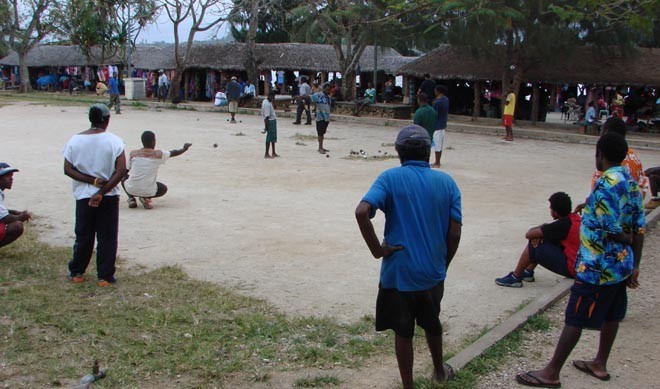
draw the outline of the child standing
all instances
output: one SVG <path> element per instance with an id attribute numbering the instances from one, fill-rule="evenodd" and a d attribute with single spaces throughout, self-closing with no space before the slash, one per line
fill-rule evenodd
<path id="1" fill-rule="evenodd" d="M 277 141 L 277 127 L 275 110 L 272 103 L 274 100 L 274 91 L 271 90 L 268 95 L 267 99 L 263 100 L 261 109 L 261 113 L 264 120 L 264 129 L 261 133 L 266 133 L 266 142 L 264 158 L 271 159 L 269 158 L 280 157 L 275 151 L 275 144 Z M 269 154 L 269 149 L 272 144 L 272 154 Z"/>

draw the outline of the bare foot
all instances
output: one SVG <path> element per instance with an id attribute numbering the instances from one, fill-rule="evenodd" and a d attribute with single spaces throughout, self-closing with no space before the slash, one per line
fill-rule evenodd
<path id="1" fill-rule="evenodd" d="M 441 164 L 439 163 L 435 163 L 430 166 L 433 168 L 440 168 L 441 166 Z"/>
<path id="2" fill-rule="evenodd" d="M 280 157 L 280 155 L 275 153 L 273 153 L 272 158 Z"/>
<path id="3" fill-rule="evenodd" d="M 265 159 L 271 159 L 274 157 L 270 156 L 272 155 L 266 154 L 264 156 Z"/>

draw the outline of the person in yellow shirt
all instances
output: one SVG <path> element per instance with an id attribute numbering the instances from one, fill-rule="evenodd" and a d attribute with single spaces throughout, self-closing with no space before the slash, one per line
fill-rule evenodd
<path id="1" fill-rule="evenodd" d="M 505 102 L 503 117 L 503 124 L 505 128 L 506 132 L 505 140 L 509 141 L 513 141 L 512 125 L 515 111 L 516 103 L 516 95 L 510 87 L 507 91 L 507 96 Z"/>

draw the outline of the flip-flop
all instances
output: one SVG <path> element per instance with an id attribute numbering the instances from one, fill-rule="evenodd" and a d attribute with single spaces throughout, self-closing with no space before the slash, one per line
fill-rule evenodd
<path id="1" fill-rule="evenodd" d="M 455 371 L 452 366 L 447 363 L 443 363 L 444 376 L 444 380 L 439 382 L 440 383 L 445 383 L 451 380 L 455 379 L 456 375 Z"/>
<path id="2" fill-rule="evenodd" d="M 149 198 L 140 197 L 139 200 L 145 209 L 152 209 L 153 207 Z"/>
<path id="3" fill-rule="evenodd" d="M 574 360 L 572 363 L 575 368 L 596 378 L 602 381 L 607 381 L 611 378 L 610 374 L 606 374 L 605 376 L 600 376 L 595 373 L 589 366 L 586 361 L 580 360 Z"/>
<path id="4" fill-rule="evenodd" d="M 561 388 L 561 382 L 554 383 L 550 383 L 544 382 L 530 371 L 516 375 L 516 381 L 520 384 L 526 386 L 534 387 L 553 388 Z"/>

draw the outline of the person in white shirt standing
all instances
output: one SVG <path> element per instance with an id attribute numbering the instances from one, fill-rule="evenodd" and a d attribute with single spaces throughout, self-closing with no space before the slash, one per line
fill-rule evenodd
<path id="1" fill-rule="evenodd" d="M 64 174 L 73 179 L 72 184 L 73 195 L 76 201 L 75 228 L 75 242 L 73 248 L 73 255 L 68 265 L 70 280 L 75 283 L 85 282 L 84 274 L 89 264 L 94 248 L 94 240 L 98 241 L 96 262 L 97 266 L 98 286 L 108 286 L 115 283 L 115 267 L 118 239 L 119 212 L 118 207 L 120 190 L 117 186 L 126 173 L 126 164 L 123 139 L 107 131 L 110 119 L 110 110 L 105 104 L 93 104 L 89 111 L 90 129 L 75 135 L 69 140 L 64 149 Z"/>
<path id="2" fill-rule="evenodd" d="M 272 89 L 268 95 L 267 99 L 263 100 L 261 109 L 261 113 L 264 120 L 264 130 L 261 132 L 267 134 L 266 139 L 265 153 L 264 158 L 268 159 L 278 157 L 280 156 L 275 151 L 275 144 L 277 141 L 277 130 L 276 113 L 273 104 L 275 93 Z M 270 145 L 272 145 L 272 154 L 269 154 Z"/>
<path id="3" fill-rule="evenodd" d="M 129 208 L 137 208 L 136 196 L 138 198 L 145 209 L 152 209 L 151 199 L 162 196 L 167 193 L 168 187 L 164 184 L 157 181 L 157 175 L 159 167 L 163 164 L 171 157 L 175 157 L 181 155 L 191 147 L 192 143 L 185 143 L 181 149 L 168 151 L 155 149 L 156 143 L 156 139 L 155 134 L 151 131 L 144 131 L 141 137 L 143 148 L 131 151 L 129 157 L 128 165 L 129 173 L 122 181 L 122 185 L 128 196 L 128 200 Z"/>
<path id="4" fill-rule="evenodd" d="M 160 75 L 158 78 L 158 100 L 160 103 L 161 99 L 164 103 L 165 102 L 168 96 L 169 80 L 167 76 L 164 72 L 165 71 L 161 70 L 159 71 Z"/>

